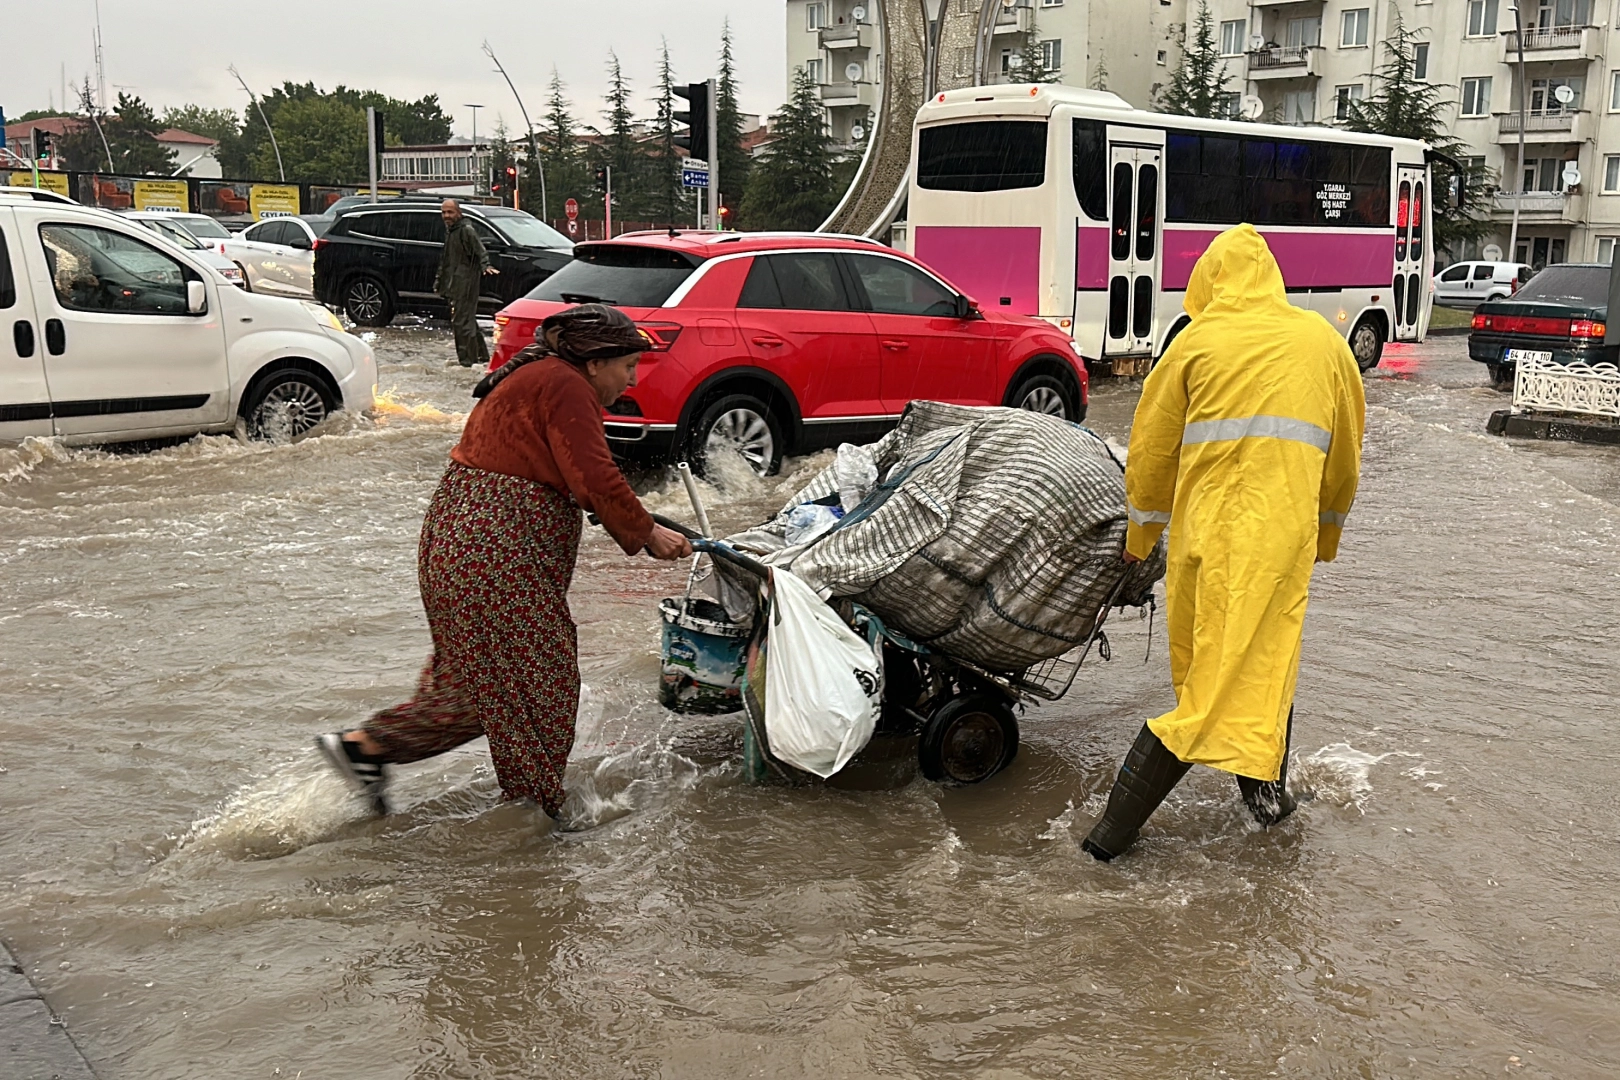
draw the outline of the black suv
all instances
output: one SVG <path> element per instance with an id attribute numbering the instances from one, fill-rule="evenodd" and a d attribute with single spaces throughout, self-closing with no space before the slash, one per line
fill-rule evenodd
<path id="1" fill-rule="evenodd" d="M 433 291 L 445 230 L 438 206 L 415 202 L 408 204 L 368 204 L 343 211 L 315 246 L 314 294 L 321 303 L 344 310 L 354 323 L 366 326 L 387 326 L 396 314 L 448 315 L 448 304 Z M 500 207 L 463 205 L 462 214 L 482 241 L 498 274 L 485 276 L 479 310 L 491 314 L 524 295 L 572 259 L 572 242 L 526 212 Z"/>

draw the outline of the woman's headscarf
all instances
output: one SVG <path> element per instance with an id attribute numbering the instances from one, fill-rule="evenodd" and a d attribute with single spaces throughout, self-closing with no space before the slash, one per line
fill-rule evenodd
<path id="1" fill-rule="evenodd" d="M 535 342 L 521 350 L 501 367 L 485 376 L 474 389 L 473 397 L 483 398 L 508 376 L 526 364 L 550 356 L 556 356 L 569 363 L 581 367 L 590 360 L 606 360 L 644 351 L 648 342 L 631 318 L 619 309 L 600 303 L 588 303 L 564 310 L 546 318 L 536 332 Z"/>

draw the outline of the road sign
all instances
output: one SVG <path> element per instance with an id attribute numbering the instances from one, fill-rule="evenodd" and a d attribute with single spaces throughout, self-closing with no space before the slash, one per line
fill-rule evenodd
<path id="1" fill-rule="evenodd" d="M 568 231 L 570 235 L 577 235 L 578 229 L 578 221 L 574 218 L 570 218 L 567 223 Z"/>
<path id="2" fill-rule="evenodd" d="M 565 214 L 571 224 L 578 218 L 579 212 L 579 205 L 575 199 L 569 198 L 565 203 Z"/>
<path id="3" fill-rule="evenodd" d="M 682 161 L 681 176 L 683 188 L 692 189 L 703 189 L 709 187 L 710 172 L 708 163 L 702 160 L 689 158 Z"/>

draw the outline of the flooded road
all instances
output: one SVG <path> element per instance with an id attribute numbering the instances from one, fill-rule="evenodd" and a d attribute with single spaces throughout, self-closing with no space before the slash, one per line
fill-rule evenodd
<path id="1" fill-rule="evenodd" d="M 0 930 L 105 1080 L 253 1078 L 984 1077 L 1611 1077 L 1620 1071 L 1620 728 L 1614 721 L 1620 669 L 1620 450 L 1504 441 L 1483 434 L 1489 411 L 1505 406 L 1456 336 L 1390 351 L 1371 378 L 1363 486 L 1337 563 L 1319 568 L 1307 630 L 1293 751 L 1302 811 L 1269 833 L 1251 825 L 1229 776 L 1197 768 L 1153 819 L 1133 855 L 1104 866 L 1076 852 L 1141 721 L 1173 704 L 1159 625 L 1147 663 L 1148 623 L 1113 623 L 1113 662 L 1088 669 L 1065 701 L 1029 711 L 1015 765 L 982 787 L 951 790 L 922 781 L 861 792 L 747 786 L 738 773 L 736 719 L 676 719 L 656 707 L 657 598 L 679 589 L 681 572 L 626 558 L 598 531 L 588 534 L 573 595 L 587 688 L 562 829 L 498 798 L 483 744 L 399 772 L 396 816 L 376 822 L 317 761 L 309 740 L 407 696 L 429 645 L 414 578 L 418 527 L 477 376 L 454 365 L 448 332 L 397 330 L 375 340 L 387 398 L 376 419 L 339 418 L 324 436 L 273 449 L 209 438 L 139 456 L 64 450 L 44 442 L 0 453 Z M 821 460 L 788 462 L 788 476 L 711 492 L 716 527 L 732 530 L 769 514 Z M 1112 381 L 1096 389 L 1092 424 L 1124 440 L 1137 388 Z M 654 508 L 688 517 L 678 485 L 647 479 Z"/>

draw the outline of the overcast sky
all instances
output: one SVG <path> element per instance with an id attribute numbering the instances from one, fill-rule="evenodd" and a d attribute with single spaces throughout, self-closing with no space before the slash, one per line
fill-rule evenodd
<path id="1" fill-rule="evenodd" d="M 713 77 L 723 21 L 732 22 L 743 110 L 767 114 L 779 106 L 785 94 L 784 8 L 780 0 L 505 0 L 479 3 L 351 0 L 327 4 L 155 5 L 148 0 L 101 0 L 102 33 L 109 98 L 121 87 L 138 94 L 156 108 L 190 103 L 241 108 L 247 99 L 226 69 L 233 61 L 256 94 L 286 80 L 377 89 L 402 99 L 437 93 L 458 134 L 471 134 L 471 112 L 463 103 L 479 103 L 478 128 L 486 134 L 500 117 L 514 131 L 523 125 L 511 93 L 479 48 L 487 38 L 516 84 L 537 125 L 553 65 L 559 71 L 580 120 L 599 124 L 608 53 L 616 50 L 636 96 L 638 116 L 649 116 L 661 39 L 667 39 L 678 83 Z M 9 117 L 61 102 L 62 64 L 70 87 L 93 72 L 94 0 L 6 4 L 7 61 L 0 68 L 0 103 Z"/>

